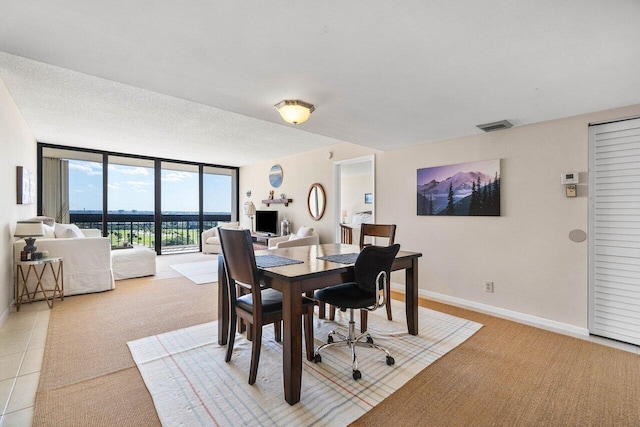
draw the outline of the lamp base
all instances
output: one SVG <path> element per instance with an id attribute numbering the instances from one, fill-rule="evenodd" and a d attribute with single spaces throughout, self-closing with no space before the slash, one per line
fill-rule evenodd
<path id="1" fill-rule="evenodd" d="M 36 252 L 37 248 L 34 243 L 36 239 L 31 237 L 28 237 L 24 239 L 26 243 L 25 248 L 24 246 L 23 252 L 32 253 Z"/>

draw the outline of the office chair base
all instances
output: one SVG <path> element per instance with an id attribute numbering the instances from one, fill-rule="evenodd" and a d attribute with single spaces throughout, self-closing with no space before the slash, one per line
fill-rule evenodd
<path id="1" fill-rule="evenodd" d="M 386 364 L 390 366 L 395 364 L 395 360 L 390 354 L 388 350 L 374 343 L 372 338 L 368 332 L 356 334 L 355 329 L 354 310 L 351 310 L 351 317 L 349 322 L 348 335 L 346 336 L 336 331 L 331 331 L 328 335 L 327 343 L 320 346 L 315 350 L 313 360 L 316 363 L 321 363 L 322 359 L 320 352 L 330 347 L 339 346 L 349 346 L 352 356 L 352 377 L 356 380 L 361 379 L 362 375 L 358 368 L 357 359 L 355 349 L 357 347 L 364 347 L 373 348 L 381 351 L 386 354 Z M 334 340 L 335 336 L 339 340 Z"/>

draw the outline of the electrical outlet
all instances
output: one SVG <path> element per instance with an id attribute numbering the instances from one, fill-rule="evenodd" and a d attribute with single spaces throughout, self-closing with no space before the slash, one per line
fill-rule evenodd
<path id="1" fill-rule="evenodd" d="M 485 292 L 488 292 L 493 293 L 494 291 L 494 283 L 491 281 L 485 281 Z"/>

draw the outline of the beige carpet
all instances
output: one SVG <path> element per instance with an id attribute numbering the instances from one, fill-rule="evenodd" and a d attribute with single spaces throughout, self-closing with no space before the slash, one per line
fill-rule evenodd
<path id="1" fill-rule="evenodd" d="M 377 350 L 358 348 L 358 363 L 363 377 L 357 381 L 352 380 L 351 355 L 347 347 L 336 347 L 323 352 L 321 363 L 308 362 L 304 357 L 301 393 L 301 402 L 290 406 L 283 398 L 282 381 L 282 344 L 275 341 L 272 327 L 264 327 L 257 382 L 252 387 L 247 384 L 252 344 L 241 335 L 237 336 L 232 362 L 224 363 L 226 346 L 217 345 L 217 322 L 212 322 L 145 338 L 128 343 L 134 358 L 154 401 L 156 409 L 164 426 L 250 425 L 284 426 L 299 425 L 343 426 L 355 420 L 378 404 L 422 370 L 466 340 L 481 328 L 480 324 L 439 312 L 419 307 L 419 329 L 432 332 L 416 336 L 408 335 L 402 303 L 395 303 L 396 320 L 389 322 L 383 309 L 370 313 L 368 327 L 376 343 L 388 349 L 396 360 L 395 366 L 386 366 L 386 354 Z M 344 331 L 348 321 L 348 314 L 339 312 L 335 322 L 315 318 L 314 327 L 316 346 L 324 343 L 330 331 L 336 329 Z M 244 402 L 242 406 L 237 405 L 238 400 Z"/>
<path id="2" fill-rule="evenodd" d="M 358 425 L 497 426 L 581 426 L 585 425 L 616 426 L 640 425 L 640 355 L 564 336 L 474 312 L 436 303 L 422 301 L 427 307 L 484 324 L 483 328 L 455 349 L 434 363 L 354 423 Z M 117 282 L 116 290 L 100 294 L 69 297 L 53 306 L 39 388 L 36 396 L 34 426 L 156 426 L 160 424 L 150 396 L 125 343 L 129 341 L 215 320 L 217 284 L 196 285 L 175 273 L 176 277 L 164 279 L 143 278 Z"/>

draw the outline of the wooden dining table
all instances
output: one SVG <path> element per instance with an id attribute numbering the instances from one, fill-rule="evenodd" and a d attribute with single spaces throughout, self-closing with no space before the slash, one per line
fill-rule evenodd
<path id="1" fill-rule="evenodd" d="M 311 295 L 315 290 L 350 281 L 354 279 L 353 264 L 344 264 L 318 259 L 323 256 L 340 254 L 357 253 L 361 250 L 359 246 L 335 243 L 277 249 L 259 250 L 255 252 L 256 256 L 265 255 L 274 255 L 293 260 L 303 261 L 302 263 L 270 268 L 259 268 L 264 277 L 265 285 L 283 293 L 283 379 L 285 400 L 292 405 L 300 401 L 302 373 L 302 309 L 300 295 L 305 294 Z M 392 271 L 405 270 L 406 302 L 406 316 L 408 332 L 413 335 L 418 335 L 418 259 L 423 254 L 416 252 L 401 251 L 397 255 L 392 266 Z M 218 260 L 218 343 L 226 346 L 229 332 L 229 300 L 226 275 L 222 254 Z M 312 360 L 313 355 L 307 355 L 308 360 Z"/>

